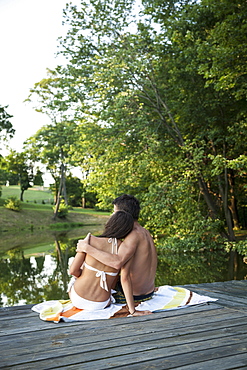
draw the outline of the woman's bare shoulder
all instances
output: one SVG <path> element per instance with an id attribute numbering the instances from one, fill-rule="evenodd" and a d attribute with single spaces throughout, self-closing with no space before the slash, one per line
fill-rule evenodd
<path id="1" fill-rule="evenodd" d="M 90 241 L 90 245 L 93 247 L 98 248 L 96 249 L 108 251 L 109 248 L 109 251 L 111 247 L 111 243 L 109 243 L 108 238 L 103 237 L 99 237 L 92 235 L 91 236 Z"/>

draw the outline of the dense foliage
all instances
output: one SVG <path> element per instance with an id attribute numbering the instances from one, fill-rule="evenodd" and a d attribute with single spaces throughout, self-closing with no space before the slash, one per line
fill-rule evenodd
<path id="1" fill-rule="evenodd" d="M 35 85 L 30 93 L 39 97 L 39 110 L 53 116 L 58 114 L 60 124 L 68 134 L 66 143 L 57 138 L 59 150 L 66 148 L 66 160 L 71 164 L 80 165 L 85 176 L 84 186 L 98 195 L 98 206 L 109 209 L 112 199 L 123 192 L 134 194 L 142 202 L 142 221 L 157 237 L 166 236 L 166 244 L 181 249 L 215 247 L 224 240 L 235 242 L 235 230 L 245 226 L 247 190 L 246 185 L 247 165 L 246 146 L 247 122 L 246 87 L 247 25 L 246 21 L 247 3 L 242 0 L 203 0 L 199 1 L 183 0 L 177 1 L 143 0 L 141 5 L 133 0 L 82 0 L 80 7 L 67 5 L 64 14 L 68 30 L 66 37 L 60 39 L 60 51 L 67 59 L 67 64 L 48 72 L 48 77 Z M 56 147 L 51 143 L 52 150 Z"/>
<path id="2" fill-rule="evenodd" d="M 32 182 L 34 173 L 33 172 L 33 163 L 30 159 L 30 157 L 29 153 L 24 151 L 20 153 L 17 152 L 13 150 L 11 150 L 9 154 L 5 157 L 5 168 L 7 169 L 9 174 L 13 176 L 9 177 L 13 179 L 15 175 L 18 176 L 18 183 L 20 186 L 20 200 L 23 201 L 24 199 L 24 193 L 28 188 L 32 186 L 31 183 Z"/>
<path id="3" fill-rule="evenodd" d="M 5 106 L 0 106 L 0 140 L 5 140 L 9 137 L 13 137 L 15 130 L 14 130 L 11 122 L 10 121 L 10 120 L 13 116 L 9 114 L 6 110 L 9 107 Z"/>

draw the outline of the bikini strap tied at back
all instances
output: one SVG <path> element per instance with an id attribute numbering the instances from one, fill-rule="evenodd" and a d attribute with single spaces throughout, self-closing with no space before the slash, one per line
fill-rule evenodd
<path id="1" fill-rule="evenodd" d="M 113 276 L 117 276 L 118 272 L 115 273 L 111 272 L 107 272 L 100 270 L 97 269 L 89 265 L 85 262 L 84 261 L 84 266 L 88 269 L 96 272 L 96 277 L 100 277 L 100 284 L 101 288 L 107 291 L 108 291 L 108 288 L 106 279 L 106 275 Z"/>

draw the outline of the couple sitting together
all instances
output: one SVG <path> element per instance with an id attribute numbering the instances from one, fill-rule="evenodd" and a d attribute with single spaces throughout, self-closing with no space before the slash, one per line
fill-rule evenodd
<path id="1" fill-rule="evenodd" d="M 133 316 L 138 316 L 151 314 L 151 311 L 139 311 L 135 310 L 135 303 L 143 301 L 151 298 L 154 292 L 155 287 L 154 283 L 157 265 L 157 255 L 153 240 L 149 232 L 138 223 L 140 208 L 139 202 L 135 197 L 125 194 L 113 200 L 114 208 L 114 212 L 108 221 L 105 226 L 104 232 L 98 237 L 88 234 L 86 238 L 78 241 L 75 257 L 70 267 L 70 274 L 75 277 L 69 287 L 69 295 L 73 305 L 78 308 L 93 311 L 106 308 L 115 300 L 116 303 L 127 303 L 129 314 Z M 111 290 L 113 289 L 117 290 L 113 301 Z"/>

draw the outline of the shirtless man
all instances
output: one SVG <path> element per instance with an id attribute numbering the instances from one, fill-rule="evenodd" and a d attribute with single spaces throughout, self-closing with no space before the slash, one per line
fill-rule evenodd
<path id="1" fill-rule="evenodd" d="M 138 223 L 138 220 L 140 209 L 139 201 L 133 196 L 125 194 L 117 198 L 113 201 L 115 213 L 119 210 L 124 210 L 132 214 L 134 221 L 134 226 L 132 231 L 124 240 L 120 246 L 117 255 L 112 254 L 96 249 L 88 244 L 88 237 L 78 242 L 76 250 L 87 253 L 99 261 L 117 270 L 121 269 L 121 285 L 129 287 L 128 291 L 123 292 L 125 296 L 131 298 L 136 302 L 145 300 L 151 298 L 155 288 L 155 277 L 157 265 L 157 253 L 150 233 Z M 127 280 L 130 284 L 124 284 Z M 116 298 L 117 303 L 124 303 L 117 300 Z M 136 311 L 136 316 L 138 315 L 138 311 Z"/>

